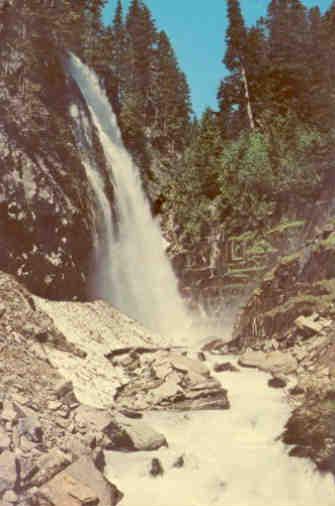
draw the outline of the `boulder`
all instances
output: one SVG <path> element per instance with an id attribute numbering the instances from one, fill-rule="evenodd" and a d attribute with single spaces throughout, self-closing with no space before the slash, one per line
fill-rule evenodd
<path id="1" fill-rule="evenodd" d="M 173 467 L 176 468 L 180 468 L 184 467 L 185 463 L 185 460 L 183 455 L 182 455 L 173 463 Z"/>
<path id="2" fill-rule="evenodd" d="M 140 419 L 143 417 L 142 413 L 135 411 L 134 411 L 130 409 L 121 409 L 120 412 L 123 415 L 128 418 L 135 419 Z"/>
<path id="3" fill-rule="evenodd" d="M 271 372 L 276 375 L 293 373 L 297 370 L 298 364 L 297 360 L 290 354 L 279 351 L 274 351 L 267 353 L 260 351 L 249 350 L 240 356 L 239 363 L 241 366 L 257 368 L 266 372 Z"/>
<path id="4" fill-rule="evenodd" d="M 157 458 L 153 458 L 151 462 L 150 474 L 154 477 L 160 476 L 164 474 L 164 470 L 162 465 L 159 459 Z"/>
<path id="5" fill-rule="evenodd" d="M 117 416 L 113 422 L 111 423 L 106 431 L 111 441 L 107 448 L 122 451 L 151 451 L 156 450 L 163 446 L 168 446 L 165 436 L 152 428 L 141 420 L 132 420 L 122 416 Z"/>
<path id="6" fill-rule="evenodd" d="M 301 386 L 297 385 L 293 387 L 289 390 L 289 393 L 294 396 L 304 394 L 305 391 Z"/>
<path id="7" fill-rule="evenodd" d="M 272 377 L 268 382 L 268 386 L 274 388 L 280 389 L 281 388 L 285 388 L 287 384 L 287 382 L 284 378 L 280 377 L 276 376 L 278 377 Z"/>
<path id="8" fill-rule="evenodd" d="M 41 487 L 38 487 L 38 497 L 55 506 L 94 506 L 98 505 L 105 506 L 113 506 L 117 504 L 122 496 L 115 486 L 107 481 L 101 473 L 101 467 L 98 468 L 89 456 L 83 456 L 74 463 L 68 466 L 62 471 L 58 472 Z M 101 455 L 96 455 L 97 459 L 101 464 Z M 42 500 L 41 504 L 45 504 Z"/>
<path id="9" fill-rule="evenodd" d="M 95 466 L 91 459 L 88 457 L 82 457 L 57 476 L 58 480 L 62 480 L 65 479 L 69 484 L 71 479 L 75 481 L 77 487 L 85 494 L 93 494 L 93 498 L 97 497 L 99 506 L 115 506 L 120 501 L 123 496 L 117 488 L 106 480 Z M 65 502 L 65 506 L 70 506 L 70 502 L 69 505 Z M 82 502 L 81 504 L 90 504 L 88 503 Z"/>
<path id="10" fill-rule="evenodd" d="M 226 363 L 219 364 L 215 364 L 214 369 L 215 372 L 219 373 L 228 371 L 231 372 L 239 372 L 239 369 L 235 366 L 229 362 L 224 362 Z"/>
<path id="11" fill-rule="evenodd" d="M 201 362 L 196 360 L 193 360 L 189 358 L 179 354 L 170 352 L 169 356 L 169 360 L 171 364 L 175 369 L 185 373 L 193 372 L 199 375 L 208 376 L 209 372 L 208 368 Z"/>
<path id="12" fill-rule="evenodd" d="M 222 339 L 214 337 L 209 337 L 205 340 L 208 341 L 203 345 L 202 350 L 202 352 L 208 352 L 215 355 L 220 354 L 224 354 L 227 352 L 228 346 L 226 341 Z"/>
<path id="13" fill-rule="evenodd" d="M 94 491 L 90 487 L 74 478 L 65 472 L 59 474 L 45 486 L 41 491 L 41 495 L 56 506 L 97 506 L 99 503 L 99 498 Z"/>

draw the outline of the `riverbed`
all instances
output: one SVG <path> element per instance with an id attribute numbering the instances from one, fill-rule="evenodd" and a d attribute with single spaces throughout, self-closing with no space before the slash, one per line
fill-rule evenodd
<path id="1" fill-rule="evenodd" d="M 120 506 L 328 506 L 335 506 L 335 484 L 333 476 L 329 474 L 321 475 L 311 461 L 288 456 L 290 448 L 282 443 L 279 437 L 290 415 L 290 408 L 287 402 L 284 390 L 267 387 L 268 375 L 255 369 L 241 368 L 239 372 L 226 372 L 215 375 L 227 389 L 231 406 L 230 410 L 179 413 L 169 412 L 146 413 L 143 419 L 166 436 L 170 447 L 154 452 L 124 453 L 111 452 L 106 454 L 107 475 L 125 494 Z M 150 475 L 151 460 L 158 457 L 165 471 L 162 476 L 154 477 Z M 177 463 L 183 462 L 182 467 L 175 467 Z M 213 357 L 208 365 L 214 365 Z M 231 357 L 231 362 L 237 362 Z"/>

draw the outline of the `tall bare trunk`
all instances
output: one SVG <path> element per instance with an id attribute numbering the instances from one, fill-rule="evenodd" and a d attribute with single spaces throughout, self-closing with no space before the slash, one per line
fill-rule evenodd
<path id="1" fill-rule="evenodd" d="M 255 124 L 253 112 L 250 99 L 250 95 L 249 88 L 246 71 L 244 66 L 242 62 L 241 66 L 242 78 L 244 86 L 245 91 L 245 95 L 247 106 L 247 112 L 250 126 L 251 130 L 255 130 Z"/>

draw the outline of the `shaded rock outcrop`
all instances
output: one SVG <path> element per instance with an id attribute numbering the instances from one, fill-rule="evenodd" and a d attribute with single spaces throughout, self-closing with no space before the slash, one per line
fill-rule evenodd
<path id="1" fill-rule="evenodd" d="M 58 331 L 49 317 L 36 307 L 30 293 L 9 275 L 0 273 L 0 298 L 3 302 L 0 325 L 0 503 L 5 506 L 11 504 L 45 506 L 90 504 L 115 506 L 123 495 L 103 477 L 103 450 L 110 440 L 104 428 L 114 421 L 111 412 L 95 409 L 91 417 L 94 422 L 91 426 L 83 423 L 82 411 L 88 408 L 80 404 L 74 392 L 72 383 L 64 380 L 48 360 L 45 349 L 49 347 L 75 356 L 82 361 L 84 356 L 76 347 L 66 342 L 65 337 Z"/>
<path id="2" fill-rule="evenodd" d="M 284 436 L 286 442 L 296 446 L 291 450 L 292 455 L 311 457 L 321 469 L 335 471 L 334 464 L 335 441 L 333 427 L 335 412 L 333 398 L 335 387 L 335 315 L 334 311 L 335 297 L 335 232 L 334 221 L 330 220 L 298 253 L 282 258 L 254 292 L 243 310 L 235 331 L 233 341 L 228 345 L 229 350 L 243 352 L 239 360 L 242 365 L 253 366 L 271 372 L 275 375 L 292 374 L 296 377 L 296 385 L 289 390 L 290 399 L 294 408 L 292 415 L 287 424 Z"/>
<path id="3" fill-rule="evenodd" d="M 90 137 L 90 153 L 104 174 L 104 158 L 87 110 L 78 90 L 64 69 L 66 57 L 56 45 L 54 40 L 40 26 L 29 1 L 13 0 L 0 12 L 0 255 L 0 268 L 15 275 L 34 293 L 56 299 L 87 298 L 97 224 L 94 196 L 87 179 L 81 153 L 85 146 L 78 145 L 78 136 L 84 139 Z M 71 114 L 75 109 L 82 118 L 81 132 L 78 133 L 78 123 Z"/>

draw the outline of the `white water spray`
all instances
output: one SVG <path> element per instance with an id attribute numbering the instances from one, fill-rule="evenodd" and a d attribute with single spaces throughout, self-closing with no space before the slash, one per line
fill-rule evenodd
<path id="1" fill-rule="evenodd" d="M 70 72 L 80 88 L 88 106 L 102 145 L 115 192 L 115 206 L 117 225 L 112 227 L 112 218 L 110 209 L 106 209 L 106 198 L 96 172 L 86 163 L 88 177 L 96 194 L 105 222 L 104 227 L 105 233 L 109 235 L 102 243 L 105 250 L 102 255 L 106 265 L 104 279 L 98 279 L 98 294 L 103 298 L 110 300 L 114 305 L 133 318 L 137 319 L 151 329 L 164 335 L 173 337 L 188 326 L 187 314 L 177 288 L 177 281 L 165 253 L 159 226 L 152 217 L 149 205 L 142 188 L 139 172 L 123 144 L 115 115 L 95 73 L 86 66 L 75 56 L 70 55 Z"/>
<path id="2" fill-rule="evenodd" d="M 268 375 L 253 369 L 243 369 L 239 372 L 218 374 L 217 378 L 223 380 L 223 384 L 228 390 L 232 409 L 226 410 L 180 413 L 159 412 L 145 413 L 145 421 L 167 437 L 169 446 L 154 452 L 139 452 L 135 454 L 112 452 L 106 453 L 107 475 L 126 494 L 119 506 L 312 506 L 333 506 L 335 502 L 335 489 L 333 476 L 329 473 L 322 476 L 313 463 L 306 459 L 293 458 L 288 455 L 289 449 L 277 438 L 282 432 L 291 410 L 286 402 L 282 391 L 267 387 Z M 163 477 L 153 478 L 149 472 L 152 458 L 159 458 L 165 472 Z M 173 466 L 182 455 L 185 465 L 181 468 Z M 210 361 L 216 363 L 214 357 Z"/>

